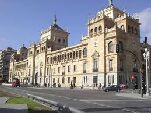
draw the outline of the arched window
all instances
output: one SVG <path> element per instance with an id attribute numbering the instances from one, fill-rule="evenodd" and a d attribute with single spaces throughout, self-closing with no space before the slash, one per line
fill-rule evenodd
<path id="1" fill-rule="evenodd" d="M 80 49 L 79 51 L 79 58 L 81 58 L 81 55 L 82 51 Z"/>
<path id="2" fill-rule="evenodd" d="M 108 44 L 108 53 L 113 53 L 113 42 L 111 40 Z"/>
<path id="3" fill-rule="evenodd" d="M 93 34 L 93 29 L 92 30 L 91 28 L 90 33 Z"/>
<path id="4" fill-rule="evenodd" d="M 76 58 L 78 58 L 78 51 L 76 51 Z"/>
<path id="5" fill-rule="evenodd" d="M 73 59 L 75 59 L 75 51 L 73 51 Z"/>
<path id="6" fill-rule="evenodd" d="M 95 27 L 94 32 L 97 33 L 97 27 Z"/>
<path id="7" fill-rule="evenodd" d="M 86 46 L 83 50 L 83 57 L 87 57 L 87 49 Z"/>
<path id="8" fill-rule="evenodd" d="M 102 31 L 102 26 L 98 26 L 100 27 L 98 29 L 101 34 Z"/>
<path id="9" fill-rule="evenodd" d="M 70 59 L 72 59 L 72 52 L 70 52 Z"/>
<path id="10" fill-rule="evenodd" d="M 124 30 L 125 30 L 124 25 L 121 25 L 121 29 Z"/>

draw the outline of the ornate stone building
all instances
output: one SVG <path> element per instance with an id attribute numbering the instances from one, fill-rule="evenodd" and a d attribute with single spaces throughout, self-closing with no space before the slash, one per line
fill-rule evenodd
<path id="1" fill-rule="evenodd" d="M 86 36 L 82 37 L 81 42 L 74 46 L 68 47 L 68 37 L 69 33 L 58 26 L 55 19 L 54 23 L 47 29 L 41 32 L 40 42 L 36 44 L 32 44 L 28 49 L 27 59 L 18 60 L 14 57 L 12 57 L 10 68 L 10 83 L 13 78 L 19 78 L 22 83 L 25 79 L 27 83 L 40 84 L 41 86 L 45 85 L 50 86 L 56 86 L 60 85 L 63 87 L 69 87 L 72 85 L 79 87 L 98 87 L 98 84 L 106 85 L 119 84 L 130 84 L 132 75 L 136 75 L 139 79 L 139 72 L 141 57 L 140 59 L 141 54 L 140 47 L 141 49 L 140 36 L 140 24 L 138 19 L 136 19 L 114 6 L 112 2 L 111 2 L 108 7 L 98 12 L 94 18 L 88 20 L 88 32 Z"/>

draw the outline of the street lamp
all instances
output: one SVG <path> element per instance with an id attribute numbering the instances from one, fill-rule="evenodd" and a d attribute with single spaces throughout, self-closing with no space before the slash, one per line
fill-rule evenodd
<path id="1" fill-rule="evenodd" d="M 146 47 L 145 49 L 145 53 L 143 55 L 146 62 L 146 95 L 149 96 L 149 84 L 148 71 L 148 65 L 150 53 Z"/>

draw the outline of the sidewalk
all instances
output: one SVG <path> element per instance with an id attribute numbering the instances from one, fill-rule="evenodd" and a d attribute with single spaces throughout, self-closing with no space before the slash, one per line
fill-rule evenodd
<path id="1" fill-rule="evenodd" d="M 27 105 L 23 104 L 6 104 L 6 101 L 9 99 L 6 97 L 0 97 L 0 113 L 28 113 L 28 109 Z"/>
<path id="2" fill-rule="evenodd" d="M 123 90 L 125 91 L 120 91 L 122 92 L 115 94 L 118 96 L 130 98 L 137 99 L 151 99 L 151 94 L 150 96 L 146 96 L 146 94 L 143 94 L 143 98 L 141 97 L 141 93 L 140 95 L 136 90 L 136 92 L 132 90 Z"/>

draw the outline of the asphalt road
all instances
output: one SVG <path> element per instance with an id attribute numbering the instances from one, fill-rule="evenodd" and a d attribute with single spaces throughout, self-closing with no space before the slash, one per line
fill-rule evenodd
<path id="1" fill-rule="evenodd" d="M 116 96 L 116 93 L 114 92 L 106 92 L 95 90 L 80 90 L 64 89 L 60 89 L 42 88 L 26 88 L 24 87 L 20 88 L 16 88 L 0 86 L 0 88 L 9 92 L 15 93 L 26 96 L 28 92 L 28 94 L 32 94 L 36 96 L 39 96 L 46 99 L 58 102 L 61 104 L 83 111 L 87 113 L 151 113 L 151 100 L 143 99 L 136 99 L 120 97 Z"/>

